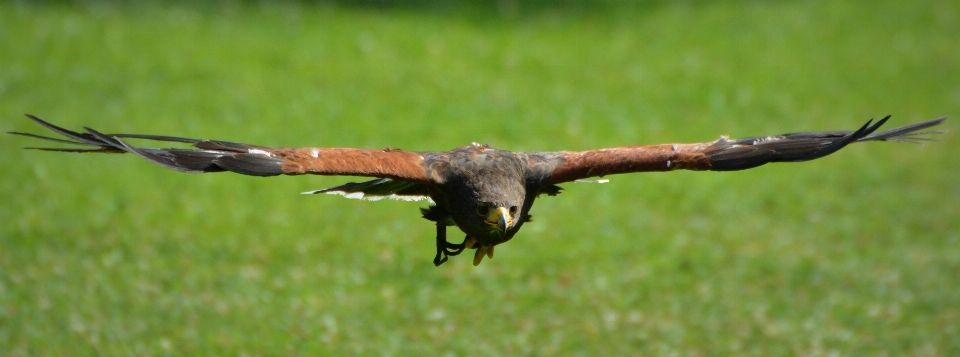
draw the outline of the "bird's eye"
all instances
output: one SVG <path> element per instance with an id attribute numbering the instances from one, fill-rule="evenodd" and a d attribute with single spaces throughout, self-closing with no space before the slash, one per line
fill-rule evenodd
<path id="1" fill-rule="evenodd" d="M 484 205 L 479 205 L 476 207 L 476 211 L 478 215 L 483 216 L 487 216 L 489 213 L 489 207 Z"/>
<path id="2" fill-rule="evenodd" d="M 509 209 L 509 213 L 512 217 L 513 216 L 517 213 L 518 207 L 516 206 L 511 206 Z"/>

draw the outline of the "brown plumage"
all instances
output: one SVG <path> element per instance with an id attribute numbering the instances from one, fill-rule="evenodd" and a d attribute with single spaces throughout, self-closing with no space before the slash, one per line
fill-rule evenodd
<path id="1" fill-rule="evenodd" d="M 58 127 L 28 114 L 32 120 L 68 138 L 68 140 L 16 132 L 10 133 L 68 144 L 87 146 L 92 148 L 30 148 L 39 150 L 77 152 L 133 153 L 162 166 L 182 172 L 197 173 L 229 171 L 247 175 L 262 176 L 313 174 L 375 177 L 370 181 L 353 183 L 305 193 L 339 194 L 351 198 L 377 199 L 390 198 L 409 200 L 430 199 L 435 204 L 422 210 L 423 217 L 436 223 L 437 228 L 435 266 L 466 249 L 476 249 L 474 264 L 479 264 L 485 256 L 492 258 L 495 246 L 511 239 L 530 217 L 529 212 L 536 198 L 544 194 L 552 196 L 560 193 L 557 184 L 606 175 L 639 172 L 686 170 L 732 171 L 752 168 L 771 162 L 791 162 L 811 160 L 831 154 L 851 143 L 865 141 L 897 141 L 918 143 L 929 139 L 919 136 L 943 132 L 921 130 L 940 124 L 946 117 L 875 133 L 889 116 L 872 125 L 868 122 L 856 131 L 809 132 L 732 140 L 724 137 L 712 142 L 693 144 L 668 144 L 612 148 L 575 152 L 512 152 L 475 144 L 441 152 L 411 152 L 391 149 L 377 150 L 342 148 L 277 148 L 210 140 L 199 140 L 165 136 L 126 134 L 103 134 L 87 127 L 84 134 Z M 122 139 L 143 139 L 191 144 L 195 149 L 141 148 L 131 146 Z M 463 242 L 455 244 L 446 241 L 447 226 L 456 226 L 467 235 Z"/>

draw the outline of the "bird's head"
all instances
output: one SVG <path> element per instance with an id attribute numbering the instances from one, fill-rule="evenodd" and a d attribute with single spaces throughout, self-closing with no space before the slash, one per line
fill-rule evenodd
<path id="1" fill-rule="evenodd" d="M 508 229 L 514 227 L 517 221 L 520 206 L 514 205 L 507 206 L 494 203 L 480 203 L 476 205 L 476 212 L 479 217 L 483 219 L 483 224 L 487 226 L 484 227 L 489 234 L 501 237 L 507 234 Z"/>
<path id="2" fill-rule="evenodd" d="M 526 194 L 524 185 L 516 180 L 500 180 L 488 178 L 481 185 L 464 185 L 462 190 L 457 190 L 450 195 L 448 204 L 451 216 L 458 227 L 482 246 L 493 246 L 511 239 L 522 223 L 525 212 L 525 198 Z"/>
<path id="3" fill-rule="evenodd" d="M 455 208 L 451 207 L 451 215 L 459 228 L 469 236 L 474 238 L 480 246 L 493 246 L 506 241 L 513 237 L 522 222 L 523 197 L 518 200 L 511 202 L 502 202 L 478 200 L 459 205 Z"/>

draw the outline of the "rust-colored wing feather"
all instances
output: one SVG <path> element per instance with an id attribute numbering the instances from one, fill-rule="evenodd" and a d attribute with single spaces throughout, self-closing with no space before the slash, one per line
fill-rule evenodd
<path id="1" fill-rule="evenodd" d="M 229 171 L 247 175 L 262 176 L 310 174 L 326 175 L 362 176 L 394 179 L 421 184 L 433 183 L 422 164 L 423 158 L 420 153 L 386 149 L 378 150 L 343 148 L 275 148 L 212 140 L 202 140 L 165 136 L 130 134 L 104 134 L 86 127 L 86 133 L 79 133 L 56 126 L 31 115 L 26 116 L 53 131 L 64 136 L 69 140 L 16 132 L 10 133 L 57 142 L 85 146 L 90 148 L 30 148 L 51 151 L 119 153 L 133 153 L 161 166 L 182 172 L 199 173 Z M 130 138 L 191 144 L 196 149 L 152 148 L 134 147 L 123 140 Z"/>
<path id="2" fill-rule="evenodd" d="M 713 142 L 693 144 L 668 144 L 612 148 L 575 152 L 567 151 L 548 153 L 529 153 L 528 159 L 532 174 L 537 181 L 554 184 L 597 176 L 637 172 L 670 171 L 679 169 L 696 170 L 729 171 L 748 169 L 772 162 L 792 162 L 812 160 L 831 154 L 851 143 L 866 141 L 897 141 L 918 143 L 929 139 L 917 135 L 938 134 L 943 131 L 919 131 L 939 124 L 947 118 L 930 120 L 874 134 L 876 130 L 888 120 L 888 116 L 873 124 L 869 121 L 857 131 L 831 131 L 798 133 L 733 140 L 723 137 Z"/>

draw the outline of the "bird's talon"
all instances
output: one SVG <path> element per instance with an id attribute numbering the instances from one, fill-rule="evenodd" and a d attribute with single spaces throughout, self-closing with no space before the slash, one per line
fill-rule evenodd
<path id="1" fill-rule="evenodd" d="M 448 257 L 444 254 L 441 259 L 441 252 L 438 251 L 438 252 L 433 261 L 434 262 L 435 266 L 439 266 L 448 260 Z"/>
<path id="2" fill-rule="evenodd" d="M 480 246 L 477 250 L 474 257 L 473 264 L 475 266 L 477 266 L 482 262 L 483 258 L 487 253 L 488 246 Z"/>

